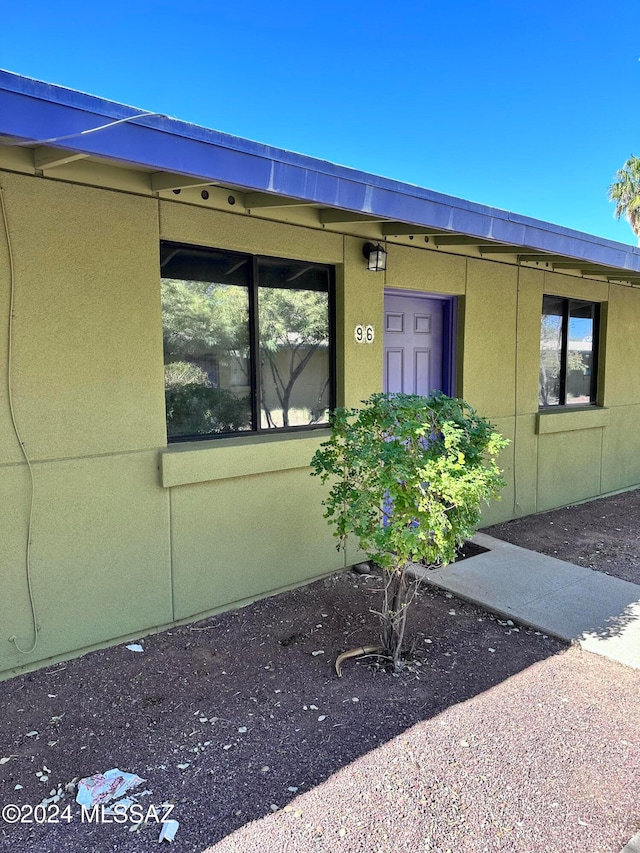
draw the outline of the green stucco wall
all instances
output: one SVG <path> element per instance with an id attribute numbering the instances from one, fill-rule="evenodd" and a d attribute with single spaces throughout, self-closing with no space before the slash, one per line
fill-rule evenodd
<path id="1" fill-rule="evenodd" d="M 31 655 L 21 655 L 7 639 L 14 635 L 22 649 L 31 647 L 33 633 L 27 595 L 25 556 L 30 485 L 7 405 L 7 348 L 2 347 L 0 407 L 0 584 L 0 671 L 65 654 L 133 632 L 140 632 L 172 619 L 170 591 L 169 496 L 158 486 L 157 447 L 165 441 L 162 369 L 156 350 L 162 347 L 157 269 L 158 244 L 156 203 L 149 199 L 2 173 L 15 274 L 12 362 L 14 412 L 33 468 L 35 486 L 31 560 L 31 575 L 40 631 L 37 648 Z M 9 295 L 7 246 L 0 235 L 0 305 L 2 340 L 6 342 Z"/>
<path id="2" fill-rule="evenodd" d="M 630 366 L 640 362 L 640 293 L 632 289 L 415 246 L 388 244 L 387 273 L 368 273 L 362 255 L 363 238 L 128 193 L 0 171 L 15 264 L 12 382 L 14 408 L 35 479 L 31 574 L 40 631 L 33 654 L 20 655 L 9 638 L 29 649 L 33 635 L 27 588 L 25 557 L 30 490 L 28 474 L 11 421 L 7 397 L 7 346 L 2 347 L 0 367 L 0 675 L 214 611 L 309 580 L 356 560 L 355 548 L 339 554 L 322 514 L 322 486 L 309 476 L 308 462 L 324 431 L 294 435 L 251 436 L 166 447 L 158 246 L 161 239 L 333 264 L 337 271 L 338 402 L 354 406 L 382 385 L 384 288 L 458 297 L 457 390 L 512 441 L 500 459 L 508 482 L 502 500 L 486 510 L 485 524 L 640 484 L 640 372 Z M 539 415 L 537 402 L 540 313 L 543 293 L 597 300 L 604 304 L 599 409 Z M 0 338 L 6 342 L 10 295 L 7 245 L 0 230 Z M 377 332 L 373 344 L 356 344 L 354 326 L 372 324 Z"/>

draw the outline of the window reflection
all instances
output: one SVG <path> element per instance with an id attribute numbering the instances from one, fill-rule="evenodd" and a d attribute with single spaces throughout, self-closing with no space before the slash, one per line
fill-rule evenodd
<path id="1" fill-rule="evenodd" d="M 597 329 L 598 305 L 590 302 L 552 296 L 544 296 L 541 323 L 539 401 L 541 407 L 561 405 L 587 405 L 595 401 L 595 371 L 596 361 L 595 340 Z"/>

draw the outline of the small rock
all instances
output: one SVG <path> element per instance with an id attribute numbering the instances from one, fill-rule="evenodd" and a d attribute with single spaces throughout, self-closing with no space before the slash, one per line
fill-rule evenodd
<path id="1" fill-rule="evenodd" d="M 369 562 L 362 562 L 354 565 L 353 567 L 353 571 L 358 574 L 362 575 L 366 575 L 371 574 L 371 568 Z"/>

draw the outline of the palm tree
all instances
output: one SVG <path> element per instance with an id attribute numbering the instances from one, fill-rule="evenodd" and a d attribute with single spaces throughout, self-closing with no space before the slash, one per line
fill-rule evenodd
<path id="1" fill-rule="evenodd" d="M 638 242 L 640 246 L 640 158 L 632 155 L 626 162 L 621 170 L 617 170 L 615 182 L 609 186 L 609 200 L 616 203 L 615 215 L 617 219 L 624 215 L 628 221 L 634 233 L 638 238 Z"/>

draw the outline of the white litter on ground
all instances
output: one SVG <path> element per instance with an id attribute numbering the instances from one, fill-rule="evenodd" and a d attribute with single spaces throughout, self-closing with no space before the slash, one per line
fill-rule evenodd
<path id="1" fill-rule="evenodd" d="M 121 797 L 130 789 L 146 781 L 135 774 L 127 773 L 115 768 L 99 774 L 79 780 L 76 801 L 79 805 L 89 808 L 99 804 L 103 804 Z"/>
<path id="2" fill-rule="evenodd" d="M 162 827 L 158 841 L 161 842 L 165 840 L 171 842 L 174 840 L 177 831 L 179 827 L 179 822 L 176 820 L 170 819 L 162 822 Z"/>

